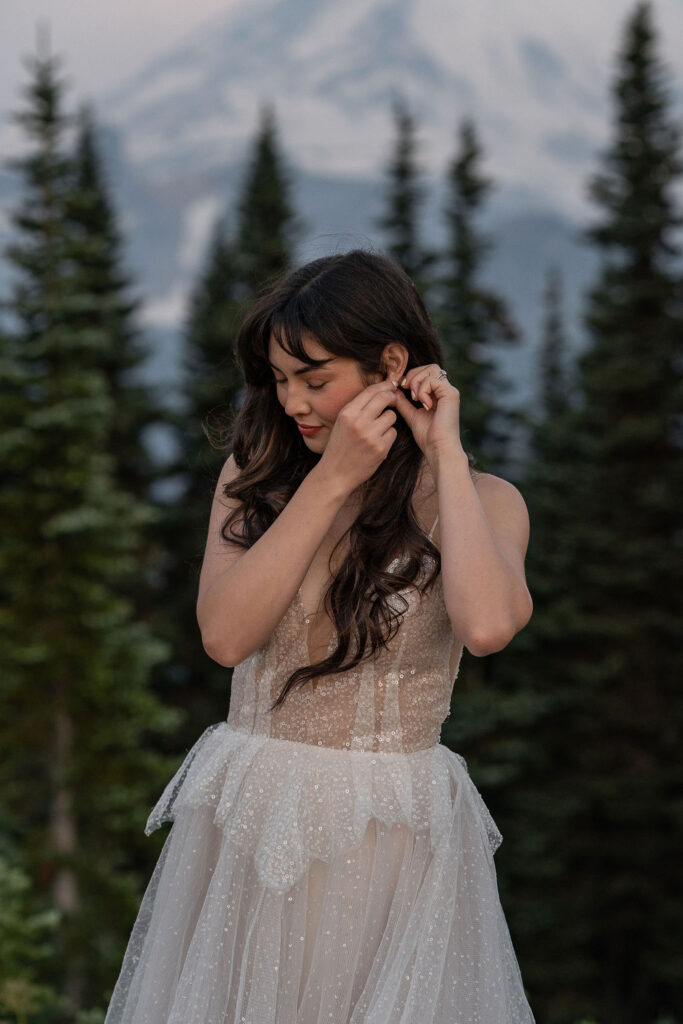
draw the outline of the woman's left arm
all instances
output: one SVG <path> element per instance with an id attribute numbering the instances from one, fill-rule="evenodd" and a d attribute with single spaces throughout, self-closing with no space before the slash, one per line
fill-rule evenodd
<path id="1" fill-rule="evenodd" d="M 527 507 L 519 490 L 510 482 L 490 474 L 482 474 L 475 483 L 470 475 L 467 457 L 461 448 L 455 446 L 450 450 L 441 450 L 430 462 L 438 493 L 441 567 L 445 605 L 456 635 L 461 637 L 469 652 L 476 656 L 484 656 L 503 649 L 528 622 L 532 615 L 533 602 L 525 580 L 524 560 L 529 541 L 530 527 Z"/>
<path id="2" fill-rule="evenodd" d="M 523 497 L 513 484 L 491 474 L 482 474 L 475 486 L 469 471 L 468 457 L 460 441 L 459 415 L 460 393 L 437 364 L 428 364 L 409 369 L 400 384 L 396 379 L 396 411 L 404 417 L 428 462 L 437 486 L 440 529 L 441 567 L 445 606 L 454 631 L 473 655 L 482 656 L 502 650 L 528 622 L 534 609 L 526 583 L 524 565 L 530 530 L 528 513 Z M 401 391 L 411 390 L 411 397 L 425 408 L 416 408 Z"/>

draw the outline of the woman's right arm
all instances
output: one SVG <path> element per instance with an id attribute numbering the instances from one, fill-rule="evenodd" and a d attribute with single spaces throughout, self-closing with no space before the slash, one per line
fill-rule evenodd
<path id="1" fill-rule="evenodd" d="M 224 485 L 238 475 L 239 471 L 231 454 L 222 469 L 213 498 L 207 541 L 200 577 L 196 611 L 204 648 L 212 659 L 227 667 L 237 665 L 266 642 L 294 599 L 316 552 L 349 494 L 339 478 L 329 475 L 321 462 L 312 468 L 274 522 L 250 549 L 246 550 L 224 540 L 220 533 L 221 526 L 230 510 L 241 503 L 223 496 Z"/>

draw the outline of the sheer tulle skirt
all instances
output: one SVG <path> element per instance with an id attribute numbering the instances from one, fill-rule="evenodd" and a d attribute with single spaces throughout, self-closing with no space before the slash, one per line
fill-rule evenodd
<path id="1" fill-rule="evenodd" d="M 223 722 L 202 735 L 150 816 L 149 831 L 165 819 L 174 821 L 141 904 L 107 1014 L 107 1024 L 417 1024 L 534 1024 L 497 890 L 493 853 L 501 838 L 468 774 L 463 759 L 441 745 L 411 754 L 383 754 L 325 749 L 238 732 Z"/>

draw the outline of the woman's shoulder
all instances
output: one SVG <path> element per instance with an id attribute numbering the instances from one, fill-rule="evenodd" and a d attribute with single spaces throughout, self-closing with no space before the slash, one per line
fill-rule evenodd
<path id="1" fill-rule="evenodd" d="M 480 494 L 484 493 L 494 499 L 498 497 L 502 499 L 515 500 L 515 495 L 523 501 L 521 493 L 515 484 L 505 478 L 486 471 L 477 470 L 471 467 L 470 472 L 475 486 Z"/>
<path id="2" fill-rule="evenodd" d="M 510 534 L 516 538 L 520 546 L 526 551 L 529 539 L 530 529 L 529 515 L 526 503 L 519 489 L 511 482 L 504 478 L 491 473 L 481 472 L 473 482 L 486 516 L 494 530 Z"/>

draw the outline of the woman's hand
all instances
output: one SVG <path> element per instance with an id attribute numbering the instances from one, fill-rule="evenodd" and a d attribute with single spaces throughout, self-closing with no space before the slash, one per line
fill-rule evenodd
<path id="1" fill-rule="evenodd" d="M 429 364 L 410 369 L 396 387 L 396 409 L 408 424 L 418 445 L 428 461 L 444 451 L 460 450 L 466 459 L 460 438 L 459 419 L 460 391 L 443 377 L 436 379 L 443 370 L 436 364 Z M 424 408 L 415 408 L 401 388 L 413 393 L 413 398 L 423 404 Z"/>
<path id="2" fill-rule="evenodd" d="M 383 379 L 364 388 L 339 411 L 319 464 L 340 484 L 346 493 L 350 494 L 359 486 L 371 477 L 386 457 L 397 436 L 397 431 L 394 425 L 398 418 L 395 406 L 402 397 L 389 379 Z"/>

